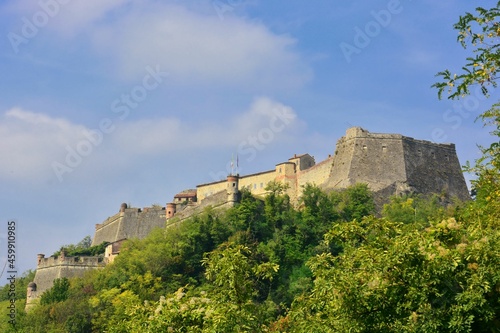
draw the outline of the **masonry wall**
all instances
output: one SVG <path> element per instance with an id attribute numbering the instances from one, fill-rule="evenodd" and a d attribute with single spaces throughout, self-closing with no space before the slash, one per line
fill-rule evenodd
<path id="1" fill-rule="evenodd" d="M 317 164 L 310 168 L 303 171 L 299 172 L 297 177 L 298 181 L 298 187 L 297 189 L 299 198 L 302 194 L 302 190 L 305 185 L 309 183 L 314 185 L 321 186 L 327 183 L 332 169 L 333 163 L 333 157 L 329 157 L 329 158 Z"/>
<path id="2" fill-rule="evenodd" d="M 412 138 L 404 137 L 403 142 L 406 172 L 409 186 L 417 193 L 443 193 L 461 200 L 469 200 L 470 196 L 467 188 L 456 152 L 454 144 L 434 144 L 430 142 L 421 140 L 416 140 Z"/>
<path id="3" fill-rule="evenodd" d="M 274 181 L 276 177 L 276 173 L 275 169 L 270 171 L 264 172 L 257 174 L 246 176 L 241 177 L 239 180 L 239 188 L 241 189 L 245 187 L 249 189 L 254 195 L 263 195 L 267 193 L 265 189 L 270 181 Z"/>
<path id="4" fill-rule="evenodd" d="M 112 241 L 118 240 L 117 236 L 119 233 L 121 222 L 125 214 L 124 212 L 120 212 L 107 219 L 101 224 L 96 226 L 96 228 L 92 242 L 92 246 L 98 245 L 105 241 L 110 242 L 114 242 Z"/>
<path id="5" fill-rule="evenodd" d="M 338 188 L 344 188 L 350 185 L 351 183 L 349 176 L 352 161 L 354 153 L 355 141 L 355 137 L 358 131 L 354 131 L 350 128 L 347 132 L 345 137 L 341 137 L 337 142 L 332 160 L 332 168 L 328 180 L 324 183 L 324 187 L 329 189 Z"/>
<path id="6" fill-rule="evenodd" d="M 139 238 L 140 239 L 144 238 L 155 228 L 161 228 L 165 227 L 166 218 L 165 214 L 165 210 L 157 208 L 145 208 L 142 210 L 135 208 L 127 208 L 125 210 L 109 218 L 100 225 L 96 226 L 96 229 L 92 243 L 92 246 L 101 244 L 103 242 L 114 242 L 123 239 Z"/>
<path id="7" fill-rule="evenodd" d="M 398 187 L 399 191 L 406 187 L 406 173 L 403 148 L 401 135 L 393 134 L 386 134 L 370 133 L 360 128 L 352 128 L 347 131 L 346 136 L 340 139 L 337 144 L 335 153 L 332 164 L 332 170 L 326 186 L 328 188 L 345 188 L 356 183 L 367 183 L 372 191 L 380 191 L 390 187 Z"/>
<path id="8" fill-rule="evenodd" d="M 417 140 L 397 134 L 387 134 L 371 133 L 360 128 L 351 128 L 346 131 L 346 136 L 338 140 L 332 163 L 332 171 L 324 187 L 331 189 L 340 189 L 358 183 L 367 183 L 370 189 L 386 199 L 393 194 L 413 192 L 418 193 L 440 193 L 444 192 L 450 196 L 455 196 L 462 200 L 470 199 L 468 191 L 453 144 L 437 144 L 422 140 Z"/>
<path id="9" fill-rule="evenodd" d="M 103 267 L 104 265 L 102 258 L 94 257 L 66 257 L 63 261 L 59 258 L 50 257 L 42 260 L 38 266 L 36 272 L 33 282 L 37 284 L 37 289 L 35 297 L 39 297 L 45 291 L 53 286 L 53 281 L 58 278 L 69 278 L 81 276 L 87 271 L 95 269 L 99 267 Z"/>
<path id="10" fill-rule="evenodd" d="M 351 141 L 354 142 L 351 166 L 348 174 L 350 184 L 357 183 L 367 183 L 372 191 L 376 192 L 395 184 L 405 184 L 407 179 L 404 156 L 404 150 L 402 142 L 402 136 L 398 135 L 384 134 L 376 134 L 366 133 L 368 134 L 356 138 Z"/>
<path id="11" fill-rule="evenodd" d="M 197 187 L 197 195 L 198 201 L 202 201 L 206 199 L 206 198 L 223 190 L 227 190 L 227 180 L 222 180 L 222 181 L 211 183 L 199 185 Z"/>

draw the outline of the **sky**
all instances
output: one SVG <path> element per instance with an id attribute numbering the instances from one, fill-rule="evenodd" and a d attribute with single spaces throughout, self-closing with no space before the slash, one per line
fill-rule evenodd
<path id="1" fill-rule="evenodd" d="M 175 194 L 200 184 L 223 179 L 230 171 L 231 160 L 238 156 L 240 175 L 272 169 L 295 154 L 310 153 L 318 163 L 334 152 L 336 142 L 350 126 L 360 126 L 371 132 L 399 134 L 440 143 L 455 142 L 460 162 L 473 161 L 480 156 L 477 144 L 488 144 L 492 138 L 476 117 L 494 102 L 476 92 L 461 101 L 439 100 L 432 84 L 438 81 L 434 74 L 445 69 L 457 72 L 471 53 L 456 42 L 457 32 L 452 28 L 460 16 L 478 6 L 493 7 L 496 1 L 374 0 L 369 1 L 293 0 L 282 1 L 244 0 L 0 0 L 0 267 L 6 262 L 8 221 L 16 221 L 16 270 L 18 274 L 36 267 L 36 253 L 50 255 L 66 244 L 75 244 L 94 232 L 96 224 L 117 213 L 123 201 L 136 208 L 171 202 Z"/>

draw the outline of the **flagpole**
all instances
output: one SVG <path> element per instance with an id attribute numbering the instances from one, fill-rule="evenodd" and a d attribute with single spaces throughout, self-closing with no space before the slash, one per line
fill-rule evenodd
<path id="1" fill-rule="evenodd" d="M 234 175 L 234 154 L 233 152 L 231 159 L 231 175 Z"/>

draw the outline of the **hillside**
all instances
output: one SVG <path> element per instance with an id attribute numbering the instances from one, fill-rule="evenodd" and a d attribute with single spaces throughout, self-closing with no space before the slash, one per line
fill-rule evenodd
<path id="1" fill-rule="evenodd" d="M 15 332 L 342 332 L 354 327 L 362 331 L 400 332 L 411 327 L 436 327 L 426 332 L 455 332 L 450 325 L 477 328 L 494 323 L 499 310 L 497 286 L 500 280 L 498 271 L 500 236 L 489 213 L 477 214 L 481 207 L 479 201 L 442 207 L 439 196 L 394 197 L 383 209 L 383 218 L 373 218 L 373 198 L 366 185 L 358 184 L 343 191 L 327 194 L 316 186 L 306 185 L 300 211 L 293 207 L 283 185 L 271 182 L 268 189 L 271 193 L 262 201 L 243 190 L 240 204 L 225 211 L 210 210 L 167 230 L 158 228 L 143 240 L 130 240 L 124 243 L 121 253 L 114 262 L 103 269 L 90 272 L 82 278 L 56 280 L 54 287 L 42 296 L 41 304 L 25 315 L 21 310 Z M 457 322 L 470 317 L 467 323 Z"/>

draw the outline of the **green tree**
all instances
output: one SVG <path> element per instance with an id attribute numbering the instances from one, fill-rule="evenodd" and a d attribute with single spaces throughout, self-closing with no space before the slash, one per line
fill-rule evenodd
<path id="1" fill-rule="evenodd" d="M 430 221 L 443 219 L 447 217 L 452 217 L 456 213 L 456 209 L 460 206 L 461 202 L 448 203 L 446 204 L 441 201 L 439 196 L 435 194 L 426 196 L 413 194 L 401 196 L 397 195 L 391 197 L 389 203 L 383 205 L 382 216 L 391 221 L 394 221 L 406 223 L 418 223 L 422 225 L 427 225 Z"/>
<path id="2" fill-rule="evenodd" d="M 208 332 L 254 332 L 260 330 L 268 316 L 264 315 L 261 308 L 255 299 L 258 295 L 256 286 L 260 280 L 272 281 L 279 269 L 279 265 L 268 262 L 259 263 L 253 257 L 251 249 L 243 245 L 226 243 L 208 255 L 203 261 L 206 270 L 205 275 L 215 288 L 211 293 L 213 302 L 211 308 L 211 315 L 207 317 Z"/>
<path id="3" fill-rule="evenodd" d="M 332 192 L 332 201 L 336 206 L 341 216 L 344 221 L 350 221 L 354 219 L 360 220 L 364 217 L 373 214 L 375 211 L 375 206 L 373 198 L 373 195 L 369 189 L 367 184 L 361 183 L 357 183 L 357 184 L 350 186 L 344 190 L 337 192 Z"/>
<path id="4" fill-rule="evenodd" d="M 303 189 L 301 200 L 302 205 L 300 222 L 298 225 L 298 231 L 301 235 L 302 241 L 306 246 L 313 247 L 317 246 L 322 238 L 324 233 L 330 228 L 332 223 L 339 220 L 340 216 L 336 210 L 330 196 L 323 191 L 318 187 L 310 184 L 306 184 Z"/>
<path id="5" fill-rule="evenodd" d="M 227 212 L 226 218 L 229 224 L 232 228 L 232 232 L 243 231 L 249 231 L 257 240 L 265 240 L 272 236 L 275 227 L 267 220 L 264 214 L 264 205 L 262 201 L 254 197 L 248 188 L 243 188 L 240 193 L 241 198 L 238 205 Z"/>
<path id="6" fill-rule="evenodd" d="M 59 278 L 54 280 L 52 288 L 44 292 L 41 297 L 40 302 L 42 305 L 60 302 L 64 301 L 68 298 L 68 294 L 70 283 L 68 278 Z"/>
<path id="7" fill-rule="evenodd" d="M 448 93 L 448 99 L 459 99 L 469 94 L 472 87 L 479 86 L 484 95 L 490 96 L 490 90 L 497 87 L 497 81 L 500 68 L 500 45 L 498 41 L 500 34 L 500 1 L 494 7 L 487 9 L 478 7 L 474 13 L 465 13 L 453 27 L 458 31 L 458 40 L 464 48 L 472 48 L 473 56 L 467 58 L 461 73 L 454 74 L 449 70 L 445 70 L 437 74 L 443 81 L 433 84 L 438 90 L 438 97 L 442 97 L 444 92 Z M 478 119 L 483 121 L 484 125 L 493 127 L 491 133 L 495 138 L 493 143 L 488 147 L 481 147 L 482 155 L 472 167 L 468 162 L 465 170 L 477 174 L 477 179 L 472 181 L 473 191 L 476 195 L 476 200 L 486 215 L 500 217 L 500 103 L 496 100 L 492 107 L 479 115 Z"/>
<path id="8" fill-rule="evenodd" d="M 336 225 L 325 237 L 325 242 L 343 243 L 343 251 L 338 257 L 326 252 L 313 258 L 308 262 L 314 275 L 314 287 L 311 293 L 296 300 L 286 321 L 279 324 L 287 324 L 283 332 L 493 332 L 500 329 L 498 318 L 500 311 L 500 273 L 497 268 L 500 263 L 500 234 L 498 230 L 481 228 L 475 221 L 461 222 L 451 218 L 433 224 L 423 231 L 414 224 L 405 224 L 369 217 L 360 222 L 356 221 Z"/>
<path id="9" fill-rule="evenodd" d="M 445 91 L 449 94 L 448 98 L 455 99 L 463 97 L 470 94 L 470 88 L 478 83 L 482 90 L 483 94 L 488 95 L 489 91 L 488 87 L 496 87 L 497 83 L 498 73 L 500 69 L 500 45 L 497 40 L 500 36 L 499 22 L 500 14 L 500 1 L 496 6 L 489 9 L 478 7 L 475 13 L 467 13 L 459 18 L 459 21 L 453 26 L 458 32 L 457 40 L 465 48 L 472 48 L 473 56 L 466 58 L 466 64 L 462 67 L 463 73 L 453 74 L 450 70 L 445 70 L 436 74 L 444 79 L 444 81 L 436 83 L 432 86 L 437 88 L 440 98 Z"/>
<path id="10" fill-rule="evenodd" d="M 265 189 L 268 192 L 265 198 L 265 217 L 269 224 L 274 228 L 282 228 L 291 218 L 292 207 L 289 195 L 285 193 L 289 188 L 290 185 L 275 181 L 270 181 L 267 185 Z"/>

